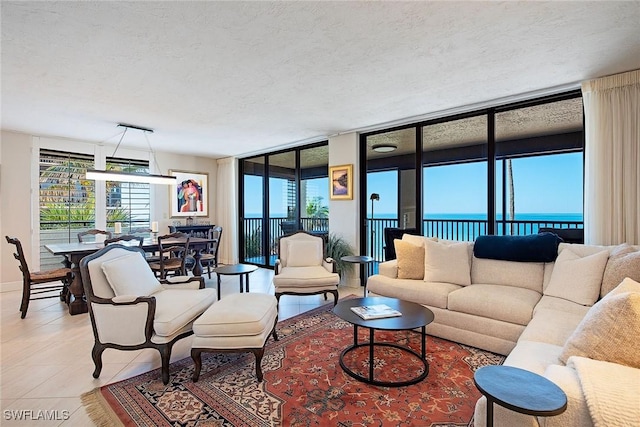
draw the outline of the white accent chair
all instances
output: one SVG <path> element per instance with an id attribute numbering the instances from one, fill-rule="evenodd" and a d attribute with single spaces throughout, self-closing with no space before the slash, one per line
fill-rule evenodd
<path id="1" fill-rule="evenodd" d="M 282 295 L 303 295 L 324 294 L 326 300 L 328 292 L 334 295 L 334 307 L 337 303 L 338 297 L 337 285 L 340 281 L 340 277 L 336 272 L 334 259 L 324 258 L 325 252 L 325 242 L 323 238 L 306 232 L 301 231 L 293 234 L 284 236 L 279 239 L 278 248 L 279 257 L 276 261 L 273 281 L 275 288 L 275 295 L 278 302 Z"/>
<path id="2" fill-rule="evenodd" d="M 162 380 L 165 385 L 169 382 L 169 365 L 172 347 L 175 342 L 192 334 L 192 323 L 217 299 L 216 290 L 204 288 L 204 279 L 200 277 L 179 276 L 164 280 L 158 280 L 147 263 L 144 252 L 141 248 L 112 244 L 81 260 L 80 266 L 84 289 L 87 300 L 95 341 L 92 351 L 92 356 L 95 366 L 93 377 L 98 378 L 102 368 L 102 353 L 107 348 L 122 350 L 135 350 L 145 348 L 154 348 L 159 351 L 162 362 Z"/>

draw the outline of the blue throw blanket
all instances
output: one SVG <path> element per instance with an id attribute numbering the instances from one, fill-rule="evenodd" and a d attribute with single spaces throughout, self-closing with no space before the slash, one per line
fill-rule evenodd
<path id="1" fill-rule="evenodd" d="M 475 257 L 480 258 L 524 262 L 554 262 L 557 256 L 558 246 L 562 239 L 555 234 L 548 232 L 538 234 L 521 236 L 500 236 L 490 235 L 477 237 L 474 246 L 474 253 Z"/>

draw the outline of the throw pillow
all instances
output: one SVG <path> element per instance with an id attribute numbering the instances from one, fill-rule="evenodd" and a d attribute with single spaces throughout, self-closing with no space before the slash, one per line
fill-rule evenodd
<path id="1" fill-rule="evenodd" d="M 438 241 L 438 237 L 426 237 L 418 235 L 413 235 L 405 233 L 402 237 L 402 241 L 404 241 L 412 244 L 416 246 L 419 246 L 424 247 L 424 241 L 427 240 Z"/>
<path id="2" fill-rule="evenodd" d="M 619 294 L 629 292 L 633 292 L 640 293 L 640 283 L 629 278 L 625 278 L 622 282 L 608 293 L 604 298 L 611 297 Z"/>
<path id="3" fill-rule="evenodd" d="M 640 251 L 636 250 L 628 244 L 623 244 L 618 246 L 612 251 L 605 268 L 603 278 L 600 296 L 603 297 L 619 284 L 626 276 L 636 281 L 640 281 Z"/>
<path id="4" fill-rule="evenodd" d="M 133 253 L 103 262 L 101 266 L 109 284 L 113 290 L 116 296 L 130 295 L 141 296 L 148 296 L 163 289 L 161 285 L 146 261 L 140 253 Z"/>
<path id="5" fill-rule="evenodd" d="M 463 242 L 457 243 L 446 243 L 436 242 L 425 239 L 425 258 L 424 281 L 433 282 L 440 282 L 451 283 L 465 286 L 471 284 L 470 274 L 469 245 Z"/>
<path id="6" fill-rule="evenodd" d="M 423 280 L 424 276 L 424 257 L 425 252 L 424 247 L 415 245 L 406 241 L 394 239 L 394 245 L 397 259 L 398 277 L 400 279 L 410 279 Z"/>
<path id="7" fill-rule="evenodd" d="M 568 300 L 582 305 L 589 306 L 593 305 L 599 296 L 605 266 L 610 253 L 606 250 L 598 252 L 589 256 L 581 257 L 570 249 L 566 247 L 558 256 L 555 263 L 548 286 L 547 286 L 543 294 Z"/>
<path id="8" fill-rule="evenodd" d="M 317 239 L 319 241 L 301 240 L 288 240 L 288 247 L 286 267 L 292 267 L 317 266 L 322 265 L 322 243 Z"/>
<path id="9" fill-rule="evenodd" d="M 566 364 L 569 357 L 578 356 L 640 368 L 640 342 L 637 338 L 637 333 L 640 329 L 640 292 L 625 292 L 604 298 L 593 306 L 587 313 L 576 329 L 568 339 L 565 344 L 559 358 Z"/>

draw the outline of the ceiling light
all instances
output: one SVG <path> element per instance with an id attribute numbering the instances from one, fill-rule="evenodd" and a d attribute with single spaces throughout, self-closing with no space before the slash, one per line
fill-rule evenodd
<path id="1" fill-rule="evenodd" d="M 115 171 L 97 170 L 87 170 L 85 177 L 90 180 L 128 182 L 155 184 L 159 184 L 172 185 L 176 183 L 176 177 L 172 176 Z M 155 154 L 150 144 L 147 133 L 153 133 L 152 129 L 119 123 L 117 127 L 124 127 L 125 129 L 121 136 L 112 156 L 114 157 L 125 135 L 129 129 L 133 129 L 143 131 L 148 146 L 153 158 L 157 170 L 160 170 Z"/>
<path id="2" fill-rule="evenodd" d="M 396 145 L 390 144 L 377 144 L 372 146 L 372 150 L 379 153 L 386 153 L 395 151 L 398 147 Z"/>

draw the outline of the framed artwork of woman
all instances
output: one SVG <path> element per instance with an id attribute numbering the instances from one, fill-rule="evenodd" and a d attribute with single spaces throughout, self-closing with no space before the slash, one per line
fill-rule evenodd
<path id="1" fill-rule="evenodd" d="M 208 216 L 208 173 L 174 170 L 170 170 L 169 174 L 176 177 L 176 183 L 170 187 L 170 191 L 171 217 L 185 217 Z"/>

